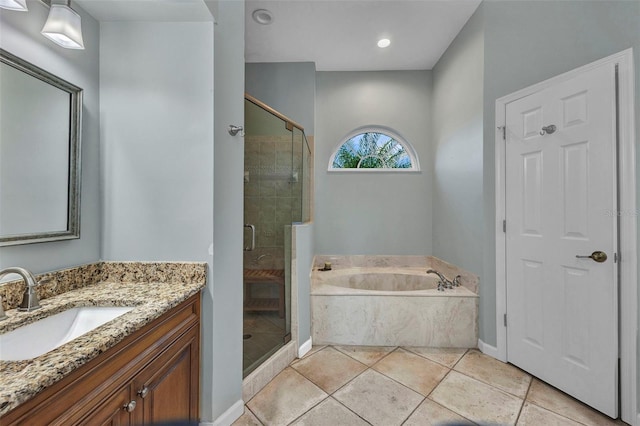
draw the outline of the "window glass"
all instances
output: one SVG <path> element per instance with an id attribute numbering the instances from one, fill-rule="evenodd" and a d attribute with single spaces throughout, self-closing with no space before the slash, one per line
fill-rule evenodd
<path id="1" fill-rule="evenodd" d="M 366 169 L 397 170 L 418 170 L 416 157 L 410 145 L 396 134 L 386 129 L 367 128 L 352 132 L 333 154 L 329 166 L 329 170 L 343 170 L 347 169 L 356 170 Z"/>

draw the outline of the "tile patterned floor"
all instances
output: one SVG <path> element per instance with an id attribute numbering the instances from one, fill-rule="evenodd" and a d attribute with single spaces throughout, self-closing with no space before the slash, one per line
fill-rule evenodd
<path id="1" fill-rule="evenodd" d="M 237 426 L 278 426 L 282 425 L 331 426 L 368 425 L 391 426 L 398 425 L 413 426 L 478 424 L 483 425 L 585 425 L 589 426 L 626 425 L 619 421 L 614 421 L 511 365 L 502 363 L 475 350 L 402 347 L 394 348 L 382 347 L 326 346 L 315 347 L 303 358 L 295 361 L 246 404 L 244 415 L 233 424 Z"/>

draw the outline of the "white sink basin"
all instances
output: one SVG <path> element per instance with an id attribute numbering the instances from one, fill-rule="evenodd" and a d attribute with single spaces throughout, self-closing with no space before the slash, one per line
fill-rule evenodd
<path id="1" fill-rule="evenodd" d="M 0 361 L 14 361 L 31 359 L 46 353 L 98 327 L 132 310 L 134 307 L 99 307 L 92 306 L 73 308 L 29 324 L 7 333 L 0 335 Z"/>

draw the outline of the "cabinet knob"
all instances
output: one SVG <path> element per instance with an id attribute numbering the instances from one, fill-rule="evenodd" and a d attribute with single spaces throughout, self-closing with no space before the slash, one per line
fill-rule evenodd
<path id="1" fill-rule="evenodd" d="M 141 398 L 145 398 L 147 395 L 149 391 L 149 388 L 146 386 L 144 386 L 144 387 L 137 392 L 137 393 Z"/>
<path id="2" fill-rule="evenodd" d="M 124 406 L 123 405 L 123 409 L 130 413 L 134 411 L 137 405 L 135 400 L 133 400 Z"/>

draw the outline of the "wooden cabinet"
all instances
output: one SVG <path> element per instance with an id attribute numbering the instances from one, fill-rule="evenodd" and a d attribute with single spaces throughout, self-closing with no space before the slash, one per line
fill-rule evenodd
<path id="1" fill-rule="evenodd" d="M 199 350 L 197 330 L 192 329 L 173 345 L 175 350 L 165 352 L 141 371 L 133 381 L 133 387 L 139 403 L 133 413 L 135 424 L 154 424 L 174 422 L 197 421 L 198 401 L 198 369 L 193 367 L 198 365 Z M 191 416 L 195 411 L 196 417 Z"/>
<path id="2" fill-rule="evenodd" d="M 131 424 L 130 419 L 130 413 L 126 410 L 122 408 L 130 403 L 130 389 L 125 387 L 110 397 L 90 413 L 90 420 L 94 425 L 107 426 L 125 426 Z"/>
<path id="3" fill-rule="evenodd" d="M 89 425 L 140 425 L 173 422 L 197 424 L 199 416 L 199 372 L 200 296 L 197 294 L 144 327 L 26 402 L 15 408 L 0 419 L 1 426 L 18 424 Z"/>

